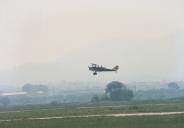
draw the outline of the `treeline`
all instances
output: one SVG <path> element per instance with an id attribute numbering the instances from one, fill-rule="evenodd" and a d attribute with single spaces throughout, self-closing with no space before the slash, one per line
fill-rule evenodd
<path id="1" fill-rule="evenodd" d="M 169 100 L 180 99 L 184 99 L 184 89 L 180 89 L 179 85 L 175 82 L 170 82 L 169 84 L 168 82 L 167 88 L 155 89 L 148 90 L 146 91 L 140 90 L 135 92 L 135 96 L 134 99 L 137 100 Z"/>
<path id="2" fill-rule="evenodd" d="M 157 101 L 164 100 L 184 100 L 184 89 L 180 89 L 179 85 L 175 82 L 171 82 L 167 84 L 167 88 L 154 89 L 148 90 L 139 90 L 137 91 L 129 89 L 122 83 L 117 81 L 113 81 L 108 84 L 107 85 L 105 89 L 105 93 L 104 94 L 94 95 L 91 100 L 91 102 L 109 101 L 132 101 L 130 100 L 138 101 L 142 101 L 153 100 Z"/>
<path id="3" fill-rule="evenodd" d="M 184 89 L 180 89 L 180 88 L 177 83 L 173 82 L 167 84 L 167 87 L 158 89 L 145 90 L 133 90 L 128 87 L 131 87 L 123 83 L 118 81 L 112 81 L 105 86 L 101 89 L 98 89 L 94 88 L 96 85 L 95 83 L 93 88 L 74 88 L 77 87 L 74 85 L 66 91 L 67 90 L 62 90 L 62 84 L 56 89 L 50 86 L 50 88 L 46 85 L 41 85 L 27 84 L 23 85 L 21 91 L 24 93 L 17 95 L 0 95 L 0 106 L 15 105 L 36 104 L 52 104 L 73 103 L 83 103 L 92 102 L 94 103 L 104 101 L 127 101 L 125 102 L 131 101 L 158 100 L 179 100 L 184 100 Z M 88 86 L 86 83 L 86 87 Z M 101 87 L 103 86 L 98 85 Z"/>
<path id="4" fill-rule="evenodd" d="M 26 84 L 22 87 L 22 91 L 25 92 L 32 93 L 37 92 L 48 93 L 49 89 L 48 91 L 48 86 L 44 85 L 37 85 L 29 84 L 30 83 Z"/>

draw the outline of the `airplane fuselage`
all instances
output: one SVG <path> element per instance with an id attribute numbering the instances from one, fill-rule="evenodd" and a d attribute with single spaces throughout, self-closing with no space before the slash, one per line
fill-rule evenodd
<path id="1" fill-rule="evenodd" d="M 88 67 L 90 71 L 102 72 L 103 71 L 117 71 L 114 69 L 110 69 L 102 67 Z"/>
<path id="2" fill-rule="evenodd" d="M 93 71 L 93 75 L 97 75 L 97 72 L 102 72 L 113 71 L 117 71 L 119 68 L 119 66 L 115 66 L 115 67 L 111 69 L 104 67 L 94 64 L 91 65 L 93 66 L 88 66 L 89 70 L 92 71 Z"/>

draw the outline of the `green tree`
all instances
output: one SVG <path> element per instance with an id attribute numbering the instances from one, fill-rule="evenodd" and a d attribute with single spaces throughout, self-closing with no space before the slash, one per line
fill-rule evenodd
<path id="1" fill-rule="evenodd" d="M 169 83 L 168 84 L 168 88 L 171 89 L 179 89 L 180 88 L 176 82 L 171 82 Z"/>
<path id="2" fill-rule="evenodd" d="M 122 83 L 118 81 L 113 81 L 111 82 L 107 85 L 105 90 L 106 94 L 113 92 L 114 90 L 125 89 L 126 89 L 126 86 Z"/>
<path id="3" fill-rule="evenodd" d="M 126 101 L 130 100 L 134 97 L 133 92 L 134 91 L 129 90 L 123 83 L 116 81 L 112 81 L 114 82 L 111 82 L 107 85 L 105 90 L 106 94 L 107 95 L 108 95 L 110 99 L 114 101 L 118 101 L 122 100 Z"/>

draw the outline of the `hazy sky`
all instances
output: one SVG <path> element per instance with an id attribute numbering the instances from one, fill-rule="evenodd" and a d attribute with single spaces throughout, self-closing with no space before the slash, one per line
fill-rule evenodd
<path id="1" fill-rule="evenodd" d="M 65 66 L 68 68 L 72 66 L 81 65 L 77 72 L 83 71 L 82 67 L 87 66 L 91 62 L 112 66 L 119 64 L 121 69 L 116 77 L 119 79 L 134 79 L 130 76 L 150 76 L 150 79 L 155 76 L 163 80 L 173 79 L 182 80 L 184 75 L 184 61 L 183 57 L 184 53 L 184 0 L 7 0 L 0 0 L 0 62 L 0 71 L 10 70 L 18 66 L 27 64 L 46 63 L 54 63 L 58 61 L 66 60 Z M 77 80 L 82 80 L 82 75 L 80 78 L 73 76 Z M 62 74 L 56 73 L 56 77 Z M 60 68 L 58 64 L 55 68 Z M 90 79 L 88 77 L 84 79 Z"/>

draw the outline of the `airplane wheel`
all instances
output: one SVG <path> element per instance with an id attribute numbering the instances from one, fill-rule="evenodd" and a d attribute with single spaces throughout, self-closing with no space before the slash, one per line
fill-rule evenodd
<path id="1" fill-rule="evenodd" d="M 95 73 L 94 71 L 93 75 L 97 75 L 96 71 Z"/>

